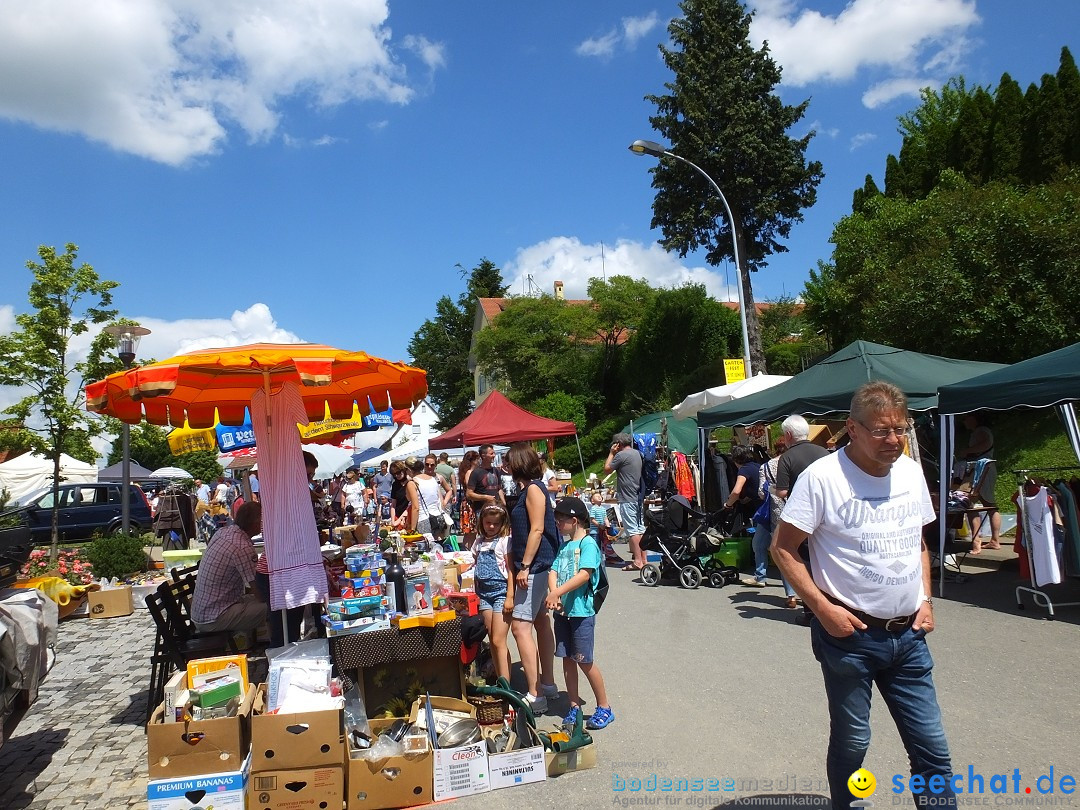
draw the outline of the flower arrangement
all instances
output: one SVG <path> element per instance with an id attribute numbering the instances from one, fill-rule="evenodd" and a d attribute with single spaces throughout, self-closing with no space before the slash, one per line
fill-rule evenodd
<path id="1" fill-rule="evenodd" d="M 55 565 L 51 563 L 49 551 L 45 549 L 36 549 L 31 552 L 27 562 L 20 571 L 20 578 L 33 578 L 50 574 L 55 571 L 57 575 L 73 585 L 87 585 L 94 581 L 93 568 L 91 564 L 83 555 L 82 549 L 61 550 Z"/>

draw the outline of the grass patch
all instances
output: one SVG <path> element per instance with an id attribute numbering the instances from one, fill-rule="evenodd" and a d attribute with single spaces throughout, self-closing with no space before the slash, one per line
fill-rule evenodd
<path id="1" fill-rule="evenodd" d="M 1056 409 L 1019 409 L 990 415 L 989 426 L 995 438 L 994 454 L 997 462 L 998 478 L 995 490 L 998 503 L 1003 512 L 1016 512 L 1011 499 L 1016 492 L 1018 483 L 1012 470 L 1077 465 L 1078 461 L 1068 441 L 1064 426 Z M 967 440 L 966 434 L 960 429 L 957 436 L 958 448 L 963 447 Z M 1065 473 L 1064 477 L 1072 477 L 1073 473 Z"/>

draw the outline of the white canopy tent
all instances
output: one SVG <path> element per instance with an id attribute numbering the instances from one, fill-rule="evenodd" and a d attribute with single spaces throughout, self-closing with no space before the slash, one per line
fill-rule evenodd
<path id="1" fill-rule="evenodd" d="M 789 376 L 759 374 L 759 375 L 729 384 L 712 388 L 690 395 L 672 409 L 678 419 L 694 418 L 699 411 L 770 388 L 791 379 Z"/>
<path id="2" fill-rule="evenodd" d="M 351 449 L 327 444 L 308 443 L 301 445 L 303 450 L 310 453 L 316 458 L 318 465 L 314 476 L 317 481 L 331 478 L 343 472 L 352 465 L 353 453 Z M 258 449 L 256 447 L 219 455 L 218 461 L 225 469 L 236 470 L 251 468 L 258 470 Z"/>
<path id="3" fill-rule="evenodd" d="M 53 459 L 27 453 L 0 464 L 0 487 L 7 490 L 11 499 L 17 501 L 26 496 L 51 486 L 54 464 Z M 60 462 L 61 483 L 84 483 L 97 481 L 98 469 L 95 465 L 85 463 L 61 453 Z"/>
<path id="4" fill-rule="evenodd" d="M 404 459 L 411 456 L 422 457 L 429 452 L 428 440 L 439 434 L 434 434 L 427 437 L 408 441 L 378 456 L 363 461 L 363 467 L 379 467 L 383 461 L 391 462 L 400 459 Z"/>

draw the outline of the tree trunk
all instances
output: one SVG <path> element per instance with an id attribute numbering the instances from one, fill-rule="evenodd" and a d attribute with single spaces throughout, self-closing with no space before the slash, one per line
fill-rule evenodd
<path id="1" fill-rule="evenodd" d="M 53 494 L 53 506 L 51 524 L 51 542 L 50 561 L 54 566 L 58 560 L 58 553 L 59 533 L 58 529 L 59 517 L 59 489 L 61 477 L 60 470 L 60 457 L 61 453 L 59 440 L 53 450 L 53 456 L 54 467 L 52 488 Z"/>
<path id="2" fill-rule="evenodd" d="M 742 291 L 742 299 L 746 314 L 747 335 L 749 344 L 748 352 L 750 357 L 751 367 L 746 376 L 768 373 L 763 348 L 759 321 L 752 289 L 750 264 L 746 258 L 748 254 L 746 241 L 742 228 L 738 228 L 736 233 L 742 269 L 739 280 Z"/>

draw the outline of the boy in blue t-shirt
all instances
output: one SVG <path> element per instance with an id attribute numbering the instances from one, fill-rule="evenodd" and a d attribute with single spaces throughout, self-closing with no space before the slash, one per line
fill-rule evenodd
<path id="1" fill-rule="evenodd" d="M 591 522 L 589 510 L 578 497 L 566 497 L 559 500 L 554 509 L 556 524 L 562 536 L 562 545 L 549 573 L 549 591 L 545 602 L 554 617 L 555 655 L 562 658 L 565 684 L 571 706 L 564 723 L 571 726 L 577 723 L 582 703 L 578 690 L 578 667 L 585 675 L 596 698 L 597 708 L 585 723 L 587 729 L 602 729 L 614 721 L 614 715 L 608 702 L 603 676 L 593 660 L 593 651 L 596 615 L 593 606 L 593 593 L 599 582 L 599 568 L 603 563 L 599 547 L 588 531 Z"/>

